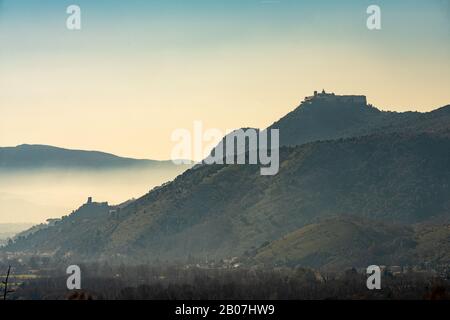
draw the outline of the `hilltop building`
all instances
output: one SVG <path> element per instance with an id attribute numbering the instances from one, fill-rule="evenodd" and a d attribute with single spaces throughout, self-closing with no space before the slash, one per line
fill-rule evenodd
<path id="1" fill-rule="evenodd" d="M 356 104 L 367 105 L 367 101 L 366 96 L 362 95 L 335 95 L 335 93 L 328 93 L 324 90 L 320 93 L 318 91 L 314 91 L 314 95 L 312 96 L 305 97 L 304 103 L 312 103 L 313 101 L 324 102 L 330 102 L 347 103 Z"/>
<path id="2" fill-rule="evenodd" d="M 93 197 L 88 197 L 87 202 L 86 201 L 85 205 L 90 206 L 94 206 L 98 205 L 103 206 L 109 206 L 108 202 L 94 202 Z"/>

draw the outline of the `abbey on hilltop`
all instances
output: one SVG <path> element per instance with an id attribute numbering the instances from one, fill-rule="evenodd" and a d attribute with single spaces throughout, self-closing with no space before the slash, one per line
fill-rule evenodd
<path id="1" fill-rule="evenodd" d="M 324 91 L 326 90 L 322 90 L 321 94 L 316 91 L 314 91 L 314 95 L 312 96 L 305 97 L 304 103 L 311 103 L 314 101 L 334 102 L 345 103 L 349 103 L 356 104 L 367 105 L 367 101 L 366 96 L 362 95 L 335 95 L 335 93 L 328 93 Z"/>

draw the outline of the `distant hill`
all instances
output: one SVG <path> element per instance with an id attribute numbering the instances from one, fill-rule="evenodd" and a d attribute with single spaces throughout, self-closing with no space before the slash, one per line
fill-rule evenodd
<path id="1" fill-rule="evenodd" d="M 23 145 L 15 147 L 0 148 L 0 222 L 41 222 L 52 217 L 60 217 L 78 206 L 89 196 L 114 203 L 118 203 L 146 192 L 156 186 L 171 180 L 190 167 L 191 165 L 177 165 L 170 161 L 160 161 L 125 158 L 103 152 L 66 149 L 42 145 Z"/>
<path id="2" fill-rule="evenodd" d="M 0 147 L 0 170 L 29 169 L 53 169 L 64 168 L 87 169 L 108 169 L 134 167 L 150 167 L 173 166 L 172 161 L 161 161 L 126 158 L 103 152 L 93 151 L 73 150 L 44 145 L 27 145 L 25 144 L 14 147 Z"/>
<path id="3" fill-rule="evenodd" d="M 51 252 L 58 256 L 70 256 L 88 259 L 109 259 L 116 257 L 130 261 L 142 259 L 183 259 L 189 256 L 219 258 L 234 256 L 250 256 L 256 252 L 258 262 L 271 255 L 274 261 L 320 266 L 351 266 L 374 257 L 383 261 L 414 262 L 420 256 L 436 261 L 446 261 L 440 250 L 445 247 L 446 229 L 433 229 L 422 235 L 427 241 L 417 241 L 417 230 L 411 231 L 414 225 L 447 220 L 450 214 L 450 106 L 428 113 L 385 113 L 367 105 L 326 103 L 309 101 L 273 125 L 279 128 L 284 146 L 280 151 L 280 172 L 274 176 L 261 176 L 257 165 L 204 165 L 188 170 L 171 182 L 155 189 L 132 203 L 114 212 L 106 205 L 84 206 L 54 226 L 38 232 L 9 246 L 7 250 L 27 250 L 31 252 Z M 377 236 L 382 241 L 369 256 L 364 253 L 366 246 L 371 244 Z M 389 253 L 398 245 L 410 246 L 404 256 Z M 331 250 L 347 247 L 351 252 L 341 252 L 336 256 L 329 256 Z M 433 239 L 441 243 L 440 249 L 430 250 Z M 349 216 L 356 217 L 361 223 L 338 219 Z M 305 247 L 296 253 L 295 247 L 305 240 Z M 352 245 L 350 239 L 357 235 L 358 242 Z M 375 221 L 380 225 L 366 224 L 368 220 Z M 317 256 L 311 255 L 316 250 Z"/>

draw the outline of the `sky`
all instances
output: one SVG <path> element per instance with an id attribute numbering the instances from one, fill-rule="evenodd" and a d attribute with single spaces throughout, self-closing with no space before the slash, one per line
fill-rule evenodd
<path id="1" fill-rule="evenodd" d="M 126 0 L 52 0 L 0 0 L 0 146 L 12 146 L 22 144 L 45 144 L 78 149 L 106 151 L 123 156 L 157 159 L 169 159 L 174 145 L 170 133 L 179 128 L 193 129 L 193 121 L 200 120 L 206 128 L 232 129 L 242 127 L 266 127 L 296 107 L 304 97 L 324 88 L 337 94 L 364 94 L 372 104 L 383 110 L 404 111 L 408 110 L 429 111 L 450 103 L 450 0 L 343 0 L 290 1 L 232 0 Z M 80 5 L 82 29 L 75 31 L 66 29 L 66 7 L 72 4 Z M 372 4 L 380 5 L 382 29 L 370 31 L 366 28 L 367 7 Z"/>

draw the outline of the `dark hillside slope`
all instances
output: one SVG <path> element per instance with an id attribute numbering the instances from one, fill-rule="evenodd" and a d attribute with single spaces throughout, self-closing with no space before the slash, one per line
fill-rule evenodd
<path id="1" fill-rule="evenodd" d="M 87 212 L 83 214 L 84 224 L 72 223 L 78 213 L 55 226 L 39 232 L 14 245 L 8 249 L 59 250 L 58 254 L 64 254 L 68 251 L 84 256 L 109 258 L 113 254 L 138 258 L 145 257 L 167 259 L 185 258 L 190 255 L 216 257 L 237 256 L 261 246 L 264 242 L 275 240 L 302 227 L 327 217 L 339 215 L 351 215 L 389 222 L 411 224 L 450 214 L 450 138 L 426 134 L 413 135 L 391 134 L 311 143 L 293 148 L 282 148 L 280 170 L 277 176 L 261 176 L 257 165 L 211 165 L 189 170 L 167 185 L 156 189 L 114 214 L 99 218 Z M 81 233 L 83 240 L 77 239 Z"/>
<path id="2" fill-rule="evenodd" d="M 392 133 L 396 132 L 409 133 L 438 133 L 450 136 L 450 105 L 427 113 L 407 112 L 402 113 L 381 111 L 370 105 L 351 103 L 345 103 L 337 101 L 325 101 L 315 100 L 308 103 L 304 103 L 270 126 L 269 129 L 280 129 L 280 144 L 293 146 L 320 140 L 328 140 L 369 135 L 377 133 Z"/>
<path id="3" fill-rule="evenodd" d="M 373 264 L 380 265 L 409 265 L 414 258 L 413 253 L 417 246 L 417 242 L 413 228 L 383 223 L 368 219 L 364 219 L 353 217 L 343 216 L 325 219 L 320 222 L 308 225 L 286 235 L 279 239 L 256 250 L 253 259 L 259 262 L 271 265 L 297 266 L 297 265 L 315 268 L 336 269 L 344 270 L 350 266 L 355 267 L 366 267 Z"/>
<path id="4" fill-rule="evenodd" d="M 425 263 L 436 265 L 447 265 L 450 261 L 450 224 L 436 225 L 432 227 L 423 225 L 405 226 L 357 217 L 341 216 L 325 219 L 321 221 L 298 229 L 272 242 L 265 244 L 250 254 L 249 261 L 253 263 L 262 263 L 273 266 L 298 266 L 336 270 L 344 270 L 350 267 L 366 268 L 369 264 L 394 266 L 421 265 Z"/>

